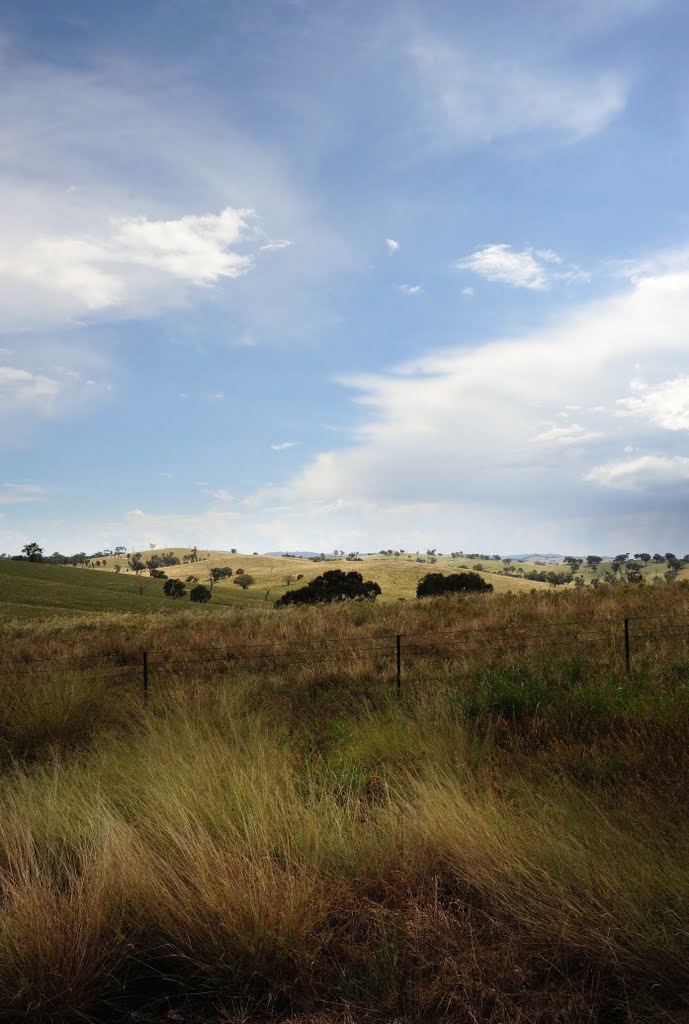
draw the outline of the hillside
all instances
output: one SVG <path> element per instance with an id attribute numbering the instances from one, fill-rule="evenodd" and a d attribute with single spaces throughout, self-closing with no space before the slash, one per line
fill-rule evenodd
<path id="1" fill-rule="evenodd" d="M 270 605 L 289 588 L 303 585 L 327 569 L 355 570 L 379 583 L 382 590 L 381 601 L 387 602 L 414 598 L 417 581 L 428 571 L 457 571 L 457 563 L 443 557 L 434 565 L 382 556 L 368 556 L 361 561 L 349 562 L 343 559 L 330 559 L 325 563 L 279 556 L 232 554 L 228 552 L 199 551 L 199 562 L 165 568 L 168 577 L 186 580 L 190 575 L 207 585 L 211 567 L 230 566 L 234 572 L 239 568 L 254 577 L 255 583 L 244 591 L 230 578 L 214 584 L 212 602 L 203 606 L 192 605 L 188 599 L 175 601 L 163 595 L 163 581 L 149 578 L 147 569 L 138 577 L 126 568 L 126 557 L 106 556 L 97 568 L 80 568 L 0 559 L 0 616 L 20 618 L 105 611 L 179 611 L 181 606 L 202 614 L 230 607 L 252 607 Z M 494 585 L 496 594 L 546 588 L 546 584 L 504 577 L 485 571 L 482 576 Z M 166 549 L 181 559 L 190 549 Z M 144 559 L 157 552 L 150 551 L 142 554 Z M 115 572 L 115 565 L 121 565 L 121 571 Z"/>

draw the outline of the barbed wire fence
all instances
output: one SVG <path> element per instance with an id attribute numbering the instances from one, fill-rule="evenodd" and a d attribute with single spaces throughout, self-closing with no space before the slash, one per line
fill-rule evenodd
<path id="1" fill-rule="evenodd" d="M 239 670 L 263 675 L 268 670 L 288 676 L 296 666 L 335 674 L 347 664 L 348 659 L 368 662 L 378 678 L 389 680 L 399 697 L 403 694 L 404 682 L 413 666 L 430 661 L 456 665 L 469 669 L 507 664 L 510 657 L 539 656 L 556 651 L 564 657 L 594 660 L 629 675 L 637 668 L 640 672 L 662 658 L 689 656 L 689 617 L 639 617 L 605 621 L 589 620 L 542 622 L 500 627 L 468 627 L 437 631 L 388 634 L 308 638 L 293 641 L 233 642 L 194 649 L 169 647 L 104 653 L 0 660 L 0 679 L 84 677 L 117 683 L 134 683 L 146 707 L 156 684 L 172 677 L 183 680 L 199 673 L 210 678 L 228 677 Z"/>

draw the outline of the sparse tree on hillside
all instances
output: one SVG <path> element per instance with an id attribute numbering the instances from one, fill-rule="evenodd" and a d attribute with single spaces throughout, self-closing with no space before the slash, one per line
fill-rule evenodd
<path id="1" fill-rule="evenodd" d="M 644 552 L 640 553 L 635 553 L 634 558 L 641 561 L 646 565 L 650 561 L 652 556 L 649 553 Z"/>
<path id="2" fill-rule="evenodd" d="M 242 590 L 245 590 L 252 586 L 255 582 L 254 577 L 250 574 L 243 572 L 240 575 L 238 569 L 238 574 L 233 581 L 236 585 L 240 586 Z"/>
<path id="3" fill-rule="evenodd" d="M 586 562 L 588 566 L 591 570 L 595 572 L 602 561 L 602 556 L 592 555 L 586 555 Z"/>
<path id="4" fill-rule="evenodd" d="M 201 583 L 190 590 L 190 601 L 197 603 L 206 603 L 211 600 L 211 591 Z"/>
<path id="5" fill-rule="evenodd" d="M 22 551 L 28 561 L 33 562 L 40 562 L 43 558 L 43 549 L 35 542 L 30 542 L 23 546 Z"/>
<path id="6" fill-rule="evenodd" d="M 582 559 L 578 557 L 574 556 L 565 556 L 563 560 L 565 564 L 570 565 L 572 577 L 577 572 L 580 567 L 582 563 Z"/>

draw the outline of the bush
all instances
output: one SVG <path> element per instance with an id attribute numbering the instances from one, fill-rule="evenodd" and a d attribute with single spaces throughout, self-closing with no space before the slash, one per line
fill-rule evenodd
<path id="1" fill-rule="evenodd" d="M 164 584 L 163 590 L 166 596 L 171 597 L 174 599 L 181 598 L 186 594 L 186 588 L 183 581 L 175 579 L 168 579 Z"/>
<path id="2" fill-rule="evenodd" d="M 301 588 L 287 592 L 275 604 L 275 608 L 293 604 L 303 604 L 330 603 L 353 599 L 361 599 L 374 600 L 381 592 L 380 586 L 374 581 L 364 581 L 361 573 L 353 571 L 330 570 L 317 577 Z"/>
<path id="3" fill-rule="evenodd" d="M 168 578 L 166 573 L 159 569 L 151 569 L 149 573 L 151 578 L 160 579 L 166 580 Z"/>
<path id="4" fill-rule="evenodd" d="M 429 573 L 418 582 L 416 593 L 418 598 L 430 596 L 435 596 L 446 593 L 487 593 L 493 591 L 493 585 L 484 581 L 481 576 L 473 572 L 465 572 L 446 575 L 439 573 Z"/>
<path id="5" fill-rule="evenodd" d="M 211 598 L 211 591 L 201 583 L 190 590 L 190 598 L 192 602 L 201 603 L 207 603 Z"/>

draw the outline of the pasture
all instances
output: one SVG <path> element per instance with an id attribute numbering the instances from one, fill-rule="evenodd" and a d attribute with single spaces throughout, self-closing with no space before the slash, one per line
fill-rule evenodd
<path id="1" fill-rule="evenodd" d="M 504 595 L 274 610 L 268 605 L 176 610 L 135 604 L 141 595 L 125 591 L 133 609 L 59 615 L 0 620 L 3 700 L 0 727 L 0 1004 L 7 1019 L 141 1021 L 379 1021 L 538 1022 L 681 1021 L 689 988 L 689 804 L 689 634 L 689 587 L 668 585 L 584 591 L 531 589 Z M 152 653 L 149 700 L 142 701 L 140 662 L 127 659 L 144 649 Z M 393 639 L 404 636 L 403 687 L 396 692 Z M 631 621 L 635 656 L 627 673 L 620 625 Z M 65 572 L 111 581 L 116 575 L 69 569 Z"/>

